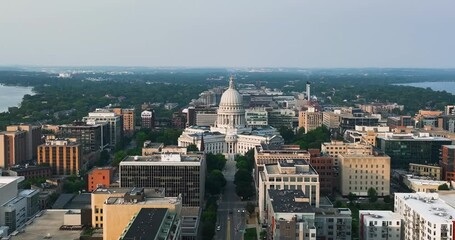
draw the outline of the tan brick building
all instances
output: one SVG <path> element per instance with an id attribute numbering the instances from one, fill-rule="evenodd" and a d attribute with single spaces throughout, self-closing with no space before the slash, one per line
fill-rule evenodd
<path id="1" fill-rule="evenodd" d="M 55 140 L 49 140 L 44 144 L 38 146 L 38 164 L 48 164 L 52 169 L 53 175 L 69 175 L 78 174 L 81 166 L 82 166 L 82 161 L 81 148 L 80 144 L 63 139 L 59 139 Z"/>
<path id="2" fill-rule="evenodd" d="M 299 123 L 298 127 L 301 128 L 303 127 L 305 129 L 305 133 L 306 133 L 317 128 L 318 127 L 322 126 L 323 122 L 323 117 L 322 112 L 317 111 L 315 108 L 311 107 L 306 111 L 300 111 L 299 114 Z"/>

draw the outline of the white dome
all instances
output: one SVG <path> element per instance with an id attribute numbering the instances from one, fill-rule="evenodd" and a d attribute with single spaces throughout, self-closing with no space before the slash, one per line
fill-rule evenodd
<path id="1" fill-rule="evenodd" d="M 229 88 L 223 93 L 220 102 L 220 106 L 234 106 L 243 105 L 243 98 L 239 92 L 234 88 L 233 78 L 231 76 Z"/>

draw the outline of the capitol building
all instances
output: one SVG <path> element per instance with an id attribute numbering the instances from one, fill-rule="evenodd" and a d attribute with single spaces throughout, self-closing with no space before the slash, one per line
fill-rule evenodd
<path id="1" fill-rule="evenodd" d="M 275 128 L 268 126 L 258 128 L 254 128 L 247 126 L 245 118 L 245 110 L 243 104 L 243 96 L 235 89 L 233 77 L 231 77 L 228 89 L 222 94 L 217 114 L 217 118 L 213 126 L 191 126 L 185 129 L 178 140 L 178 146 L 185 147 L 194 144 L 200 149 L 208 153 L 222 153 L 231 156 L 238 154 L 244 154 L 249 150 L 258 145 L 263 144 L 271 146 L 281 146 L 284 142 L 283 138 Z"/>

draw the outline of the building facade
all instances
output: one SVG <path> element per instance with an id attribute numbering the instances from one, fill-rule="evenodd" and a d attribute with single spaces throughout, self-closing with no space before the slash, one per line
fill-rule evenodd
<path id="1" fill-rule="evenodd" d="M 298 127 L 300 128 L 304 128 L 305 129 L 305 133 L 308 133 L 308 131 L 311 131 L 323 125 L 323 116 L 322 112 L 317 111 L 314 107 L 310 107 L 308 110 L 299 112 L 299 123 Z"/>
<path id="2" fill-rule="evenodd" d="M 18 130 L 20 131 L 10 131 L 0 132 L 0 167 L 6 168 L 11 167 L 15 165 L 22 164 L 26 160 L 27 154 L 26 140 L 27 138 L 27 132 Z"/>
<path id="3" fill-rule="evenodd" d="M 94 112 L 90 112 L 88 116 L 84 117 L 83 120 L 85 122 L 89 125 L 96 125 L 102 123 L 107 123 L 109 128 L 109 146 L 113 147 L 120 141 L 123 135 L 123 126 L 122 117 L 111 111 L 107 109 L 96 109 Z"/>
<path id="4" fill-rule="evenodd" d="M 23 125 L 13 125 L 11 126 L 7 126 L 6 131 L 9 132 L 23 131 L 26 132 L 25 141 L 26 146 L 25 147 L 26 154 L 25 159 L 27 160 L 31 160 L 37 157 L 37 146 L 41 144 L 42 144 L 42 139 L 41 126 Z"/>
<path id="5" fill-rule="evenodd" d="M 442 168 L 440 166 L 436 165 L 432 165 L 418 164 L 410 163 L 409 166 L 409 172 L 410 172 L 415 175 L 420 176 L 429 177 L 434 180 L 441 180 L 442 175 L 441 177 Z"/>
<path id="6" fill-rule="evenodd" d="M 81 148 L 80 144 L 66 140 L 62 139 L 58 139 L 56 140 L 49 140 L 44 144 L 38 146 L 38 164 L 46 164 L 50 166 L 54 175 L 75 175 L 79 174 L 79 171 L 82 166 L 82 157 Z"/>
<path id="7" fill-rule="evenodd" d="M 135 129 L 135 109 L 133 108 L 114 108 L 113 111 L 115 114 L 120 115 L 122 116 L 123 124 L 123 130 L 124 134 L 130 135 L 134 133 Z"/>
<path id="8" fill-rule="evenodd" d="M 81 146 L 83 153 L 87 153 L 101 151 L 108 147 L 110 143 L 110 136 L 109 125 L 106 123 L 102 123 L 91 125 L 89 125 L 84 122 L 74 122 L 73 124 L 63 125 L 59 126 L 59 137 L 66 138 L 75 138 Z"/>
<path id="9" fill-rule="evenodd" d="M 165 188 L 167 197 L 177 197 L 181 195 L 184 206 L 193 206 L 202 207 L 204 197 L 206 166 L 205 155 L 197 153 L 191 154 L 160 153 L 147 156 L 142 156 L 128 157 L 121 162 L 119 167 L 120 183 L 121 188 L 122 187 Z"/>
<path id="10" fill-rule="evenodd" d="M 141 128 L 146 129 L 153 129 L 154 127 L 154 114 L 153 110 L 150 111 L 146 110 L 141 113 Z"/>
<path id="11" fill-rule="evenodd" d="M 386 155 L 356 155 L 343 154 L 339 155 L 340 161 L 339 176 L 339 180 L 341 184 L 341 194 L 346 197 L 349 193 L 353 193 L 359 196 L 367 196 L 369 188 L 372 188 L 376 190 L 378 196 L 386 196 L 390 195 L 390 157 Z"/>
<path id="12" fill-rule="evenodd" d="M 113 167 L 95 167 L 89 172 L 87 177 L 88 185 L 87 191 L 91 192 L 95 190 L 99 187 L 109 188 L 113 177 L 114 169 Z"/>
<path id="13" fill-rule="evenodd" d="M 391 211 L 381 211 L 359 210 L 359 235 L 361 240 L 402 240 L 402 217 L 398 214 Z"/>

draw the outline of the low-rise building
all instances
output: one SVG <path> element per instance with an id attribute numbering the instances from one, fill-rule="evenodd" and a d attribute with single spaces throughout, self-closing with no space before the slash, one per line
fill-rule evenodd
<path id="1" fill-rule="evenodd" d="M 89 171 L 87 176 L 88 186 L 87 191 L 91 192 L 98 188 L 99 187 L 109 188 L 113 177 L 114 172 L 114 168 L 111 166 L 107 166 L 109 167 L 96 167 Z"/>
<path id="2" fill-rule="evenodd" d="M 317 239 L 329 239 L 344 240 L 348 240 L 352 239 L 352 214 L 350 208 L 317 208 L 314 210 L 315 214 L 315 224 L 317 235 Z"/>
<path id="3" fill-rule="evenodd" d="M 26 165 L 19 166 L 11 168 L 7 170 L 10 176 L 22 176 L 26 178 L 24 179 L 43 178 L 48 178 L 52 176 L 52 170 L 50 167 L 46 166 L 40 166 L 30 165 L 26 164 Z"/>
<path id="4" fill-rule="evenodd" d="M 359 235 L 361 240 L 402 240 L 402 224 L 403 218 L 397 213 L 391 211 L 367 210 L 359 210 Z"/>
<path id="5" fill-rule="evenodd" d="M 428 177 L 434 180 L 441 180 L 441 173 L 442 169 L 440 166 L 436 165 L 432 165 L 420 164 L 410 163 L 409 166 L 409 172 L 415 175 L 420 176 Z"/>
<path id="6" fill-rule="evenodd" d="M 425 177 L 421 177 L 410 175 L 406 175 L 405 177 L 404 175 L 403 183 L 410 189 L 415 192 L 437 192 L 440 185 L 446 184 L 450 187 L 450 183 L 444 182 L 446 181 L 434 180 Z"/>

